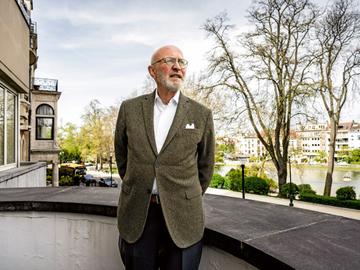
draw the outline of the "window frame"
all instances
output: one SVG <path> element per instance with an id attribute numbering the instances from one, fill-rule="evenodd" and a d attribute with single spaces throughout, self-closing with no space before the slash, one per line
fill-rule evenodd
<path id="1" fill-rule="evenodd" d="M 3 117 L 4 117 L 3 122 L 3 155 L 4 161 L 3 159 L 3 164 L 0 164 L 0 172 L 8 169 L 17 167 L 19 164 L 19 151 L 20 147 L 19 136 L 20 131 L 19 124 L 20 123 L 19 114 L 20 103 L 19 94 L 15 91 L 9 86 L 0 79 L 0 91 L 4 91 L 3 100 L 4 98 Z M 15 156 L 14 162 L 8 163 L 7 162 L 8 145 L 7 144 L 8 139 L 7 128 L 8 130 L 7 123 L 7 116 L 8 96 L 9 94 L 13 95 L 15 99 L 14 102 L 14 122 L 15 120 L 14 129 L 14 136 L 15 134 L 14 143 L 14 158 Z"/>
<path id="2" fill-rule="evenodd" d="M 44 103 L 37 105 L 35 112 L 36 113 L 35 120 L 35 139 L 38 140 L 45 141 L 49 141 L 54 140 L 55 121 L 55 112 L 54 108 L 51 105 Z M 44 138 L 40 137 L 39 131 L 38 126 L 39 128 L 38 121 L 40 119 L 48 119 L 52 121 L 51 128 L 51 138 Z M 37 113 L 39 108 L 44 105 L 50 107 L 53 114 L 39 114 Z"/>

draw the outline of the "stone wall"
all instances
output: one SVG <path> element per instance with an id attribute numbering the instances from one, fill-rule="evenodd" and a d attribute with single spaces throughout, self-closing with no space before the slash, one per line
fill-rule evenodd
<path id="1" fill-rule="evenodd" d="M 31 187 L 46 187 L 46 162 L 40 162 L 32 163 L 28 162 L 26 163 L 22 163 L 20 167 L 11 169 L 4 171 L 0 171 L 0 188 L 8 188 Z"/>

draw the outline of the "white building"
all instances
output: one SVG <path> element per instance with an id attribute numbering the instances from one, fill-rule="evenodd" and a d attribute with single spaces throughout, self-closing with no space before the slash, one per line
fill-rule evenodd
<path id="1" fill-rule="evenodd" d="M 266 153 L 266 149 L 258 138 L 256 134 L 243 134 L 238 138 L 238 142 L 236 146 L 236 148 L 237 152 L 244 156 L 255 157 L 261 157 L 265 155 Z"/>
<path id="2" fill-rule="evenodd" d="M 353 123 L 353 124 L 350 130 L 349 135 L 349 148 L 352 149 L 360 148 L 360 123 Z"/>
<path id="3" fill-rule="evenodd" d="M 326 144 L 327 124 L 323 123 L 318 124 L 308 124 L 304 126 L 297 126 L 297 132 L 299 140 L 299 147 L 301 150 L 301 156 L 306 158 L 310 161 L 317 157 L 321 151 L 326 151 Z"/>

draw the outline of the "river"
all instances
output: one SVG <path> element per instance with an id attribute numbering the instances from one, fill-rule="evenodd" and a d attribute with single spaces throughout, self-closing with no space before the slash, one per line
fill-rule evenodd
<path id="1" fill-rule="evenodd" d="M 292 178 L 292 182 L 298 184 L 310 184 L 313 190 L 315 190 L 317 194 L 322 195 L 323 193 L 325 181 L 326 171 L 327 170 L 325 166 L 311 165 L 293 165 L 291 172 Z M 348 166 L 339 166 L 334 169 L 332 188 L 331 191 L 331 196 L 336 196 L 336 190 L 342 187 L 347 186 L 353 186 L 357 195 L 357 198 L 360 198 L 360 169 Z M 275 169 L 273 166 L 267 165 L 266 168 L 266 174 L 277 182 L 277 174 Z M 231 168 L 239 168 L 239 165 L 229 165 L 222 165 L 218 173 L 224 176 Z M 287 182 L 289 182 L 289 173 Z"/>

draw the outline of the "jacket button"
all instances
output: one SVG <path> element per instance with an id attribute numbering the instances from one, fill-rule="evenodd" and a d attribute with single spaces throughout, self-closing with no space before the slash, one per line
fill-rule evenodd
<path id="1" fill-rule="evenodd" d="M 155 161 L 155 168 L 159 168 L 160 166 L 159 162 L 157 161 Z"/>
<path id="2" fill-rule="evenodd" d="M 147 193 L 150 194 L 151 194 L 152 190 L 151 192 L 151 189 L 147 189 Z"/>

